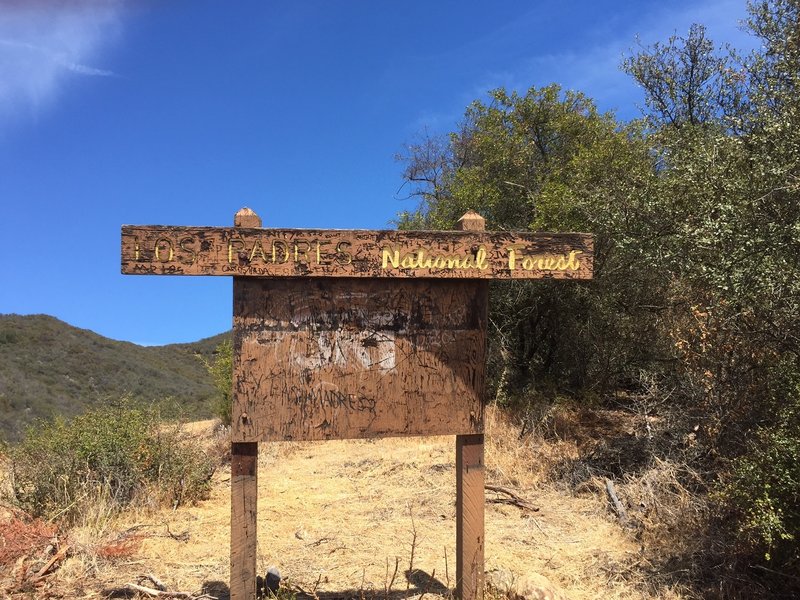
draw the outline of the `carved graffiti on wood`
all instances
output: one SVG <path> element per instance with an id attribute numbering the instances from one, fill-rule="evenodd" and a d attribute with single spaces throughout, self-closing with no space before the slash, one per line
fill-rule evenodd
<path id="1" fill-rule="evenodd" d="M 179 275 L 227 275 L 261 277 L 467 278 L 478 279 L 591 279 L 593 256 L 592 237 L 586 234 L 518 233 L 467 231 L 382 231 L 140 226 L 122 226 L 122 272 L 126 274 Z"/>
<path id="2" fill-rule="evenodd" d="M 238 280 L 234 300 L 234 387 L 233 442 L 311 440 L 392 436 L 476 433 L 483 431 L 482 401 L 485 357 L 486 297 L 483 285 L 461 280 L 432 281 L 422 280 L 313 279 Z"/>

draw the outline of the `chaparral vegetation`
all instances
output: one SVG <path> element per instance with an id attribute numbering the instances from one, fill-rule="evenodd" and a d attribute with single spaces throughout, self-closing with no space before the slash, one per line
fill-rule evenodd
<path id="1" fill-rule="evenodd" d="M 797 0 L 751 1 L 746 29 L 759 40 L 758 48 L 747 55 L 716 47 L 700 24 L 686 34 L 632 50 L 622 67 L 644 89 L 646 108 L 643 118 L 626 124 L 598 111 L 590 97 L 552 85 L 522 93 L 498 89 L 470 105 L 459 128 L 444 138 L 427 136 L 409 145 L 403 158 L 408 189 L 421 201 L 418 208 L 400 215 L 400 228 L 447 229 L 469 208 L 487 218 L 487 229 L 585 231 L 596 234 L 595 280 L 579 285 L 516 282 L 491 285 L 492 392 L 497 403 L 520 410 L 535 428 L 554 401 L 617 406 L 640 415 L 647 425 L 645 441 L 637 454 L 615 464 L 598 463 L 571 478 L 575 486 L 594 472 L 644 483 L 656 464 L 674 469 L 676 484 L 690 491 L 696 503 L 664 532 L 661 560 L 683 564 L 685 578 L 710 594 L 752 597 L 798 588 L 800 561 L 800 155 L 800 26 Z"/>
<path id="2" fill-rule="evenodd" d="M 751 0 L 746 28 L 759 42 L 748 54 L 716 46 L 703 26 L 631 50 L 621 66 L 644 91 L 644 115 L 628 123 L 598 110 L 591 97 L 555 84 L 521 91 L 497 89 L 469 105 L 459 126 L 447 136 L 420 136 L 402 154 L 407 191 L 419 204 L 397 217 L 403 229 L 449 229 L 471 208 L 486 218 L 486 230 L 585 231 L 595 235 L 594 280 L 567 284 L 550 280 L 493 282 L 490 287 L 489 393 L 493 423 L 487 438 L 487 479 L 564 504 L 540 519 L 498 513 L 487 534 L 521 545 L 538 529 L 535 566 L 567 572 L 579 597 L 650 598 L 787 598 L 800 596 L 800 93 L 800 1 Z M 14 441 L 0 449 L 3 502 L 0 561 L 0 593 L 35 594 L 47 573 L 70 553 L 87 556 L 71 591 L 102 572 L 100 563 L 131 556 L 149 526 L 137 522 L 115 537 L 108 534 L 112 519 L 136 513 L 176 521 L 213 545 L 195 558 L 207 577 L 227 568 L 228 546 L 217 537 L 228 526 L 229 507 L 201 509 L 211 528 L 203 531 L 180 507 L 208 498 L 219 500 L 228 489 L 219 430 L 201 444 L 145 404 L 116 401 L 127 392 L 148 403 L 161 393 L 206 407 L 215 388 L 218 398 L 212 409 L 225 426 L 230 423 L 232 346 L 167 347 L 150 352 L 81 332 L 55 336 L 55 324 L 42 316 L 28 336 L 19 317 L 1 321 L 0 426 Z M 284 564 L 313 571 L 299 556 L 361 573 L 362 588 L 349 591 L 363 597 L 367 565 L 335 565 L 340 549 L 360 550 L 358 532 L 392 523 L 408 516 L 413 531 L 408 576 L 411 581 L 419 536 L 411 502 L 430 519 L 449 518 L 453 502 L 441 492 L 451 450 L 440 439 L 416 447 L 404 439 L 379 456 L 371 441 L 351 442 L 355 459 L 345 462 L 311 444 L 269 451 L 262 464 L 283 478 L 304 477 L 299 491 L 278 477 L 266 480 L 271 502 L 300 510 L 319 497 L 326 518 L 313 521 L 314 538 L 277 507 L 271 548 L 281 548 Z M 464 257 L 386 251 L 384 265 L 457 264 Z M 353 492 L 346 484 L 357 479 L 361 522 L 336 512 Z M 588 551 L 563 536 L 591 526 L 602 532 Z M 94 404 L 85 414 L 40 422 L 33 417 Z M 389 599 L 400 562 L 386 563 L 385 597 Z M 143 550 L 157 564 L 176 549 L 151 545 Z M 93 554 L 73 528 L 96 527 Z M 317 479 L 334 472 L 336 493 L 324 494 Z M 55 374 L 53 352 L 75 367 Z M 422 474 L 402 470 L 412 459 L 425 467 Z M 433 572 L 416 591 L 432 595 Z M 43 339 L 43 358 L 35 359 L 34 337 Z M 167 526 L 164 544 L 183 543 Z M 551 257 L 568 270 L 574 256 Z M 35 423 L 23 434 L 17 422 Z M 523 560 L 506 548 L 508 560 Z"/>

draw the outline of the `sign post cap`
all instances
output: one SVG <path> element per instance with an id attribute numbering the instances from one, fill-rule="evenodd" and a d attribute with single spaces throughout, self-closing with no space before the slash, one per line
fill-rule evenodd
<path id="1" fill-rule="evenodd" d="M 457 229 L 464 231 L 481 231 L 485 230 L 485 218 L 475 211 L 470 209 L 457 221 Z"/>
<path id="2" fill-rule="evenodd" d="M 234 226 L 239 227 L 260 228 L 262 224 L 261 218 L 251 209 L 247 207 L 243 207 L 234 215 Z"/>

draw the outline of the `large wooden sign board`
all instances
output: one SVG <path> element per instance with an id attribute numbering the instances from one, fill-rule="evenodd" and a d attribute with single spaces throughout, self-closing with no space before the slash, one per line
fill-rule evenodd
<path id="1" fill-rule="evenodd" d="M 386 281 L 367 279 L 262 280 L 249 278 L 237 283 L 234 299 L 234 373 L 233 441 L 312 440 L 417 435 L 481 433 L 482 427 L 485 351 L 486 299 L 471 281 L 457 280 L 438 282 L 415 280 Z"/>
<path id="2" fill-rule="evenodd" d="M 257 460 L 257 442 L 456 434 L 457 548 L 457 597 L 467 600 L 483 597 L 483 419 L 487 314 L 487 282 L 491 279 L 591 279 L 593 248 L 590 234 L 492 233 L 483 231 L 483 218 L 470 211 L 459 222 L 459 231 L 436 232 L 264 229 L 256 213 L 244 208 L 236 215 L 234 228 L 142 226 L 122 226 L 122 273 L 127 274 L 167 275 L 234 275 L 234 326 L 232 438 L 231 600 L 255 599 Z"/>

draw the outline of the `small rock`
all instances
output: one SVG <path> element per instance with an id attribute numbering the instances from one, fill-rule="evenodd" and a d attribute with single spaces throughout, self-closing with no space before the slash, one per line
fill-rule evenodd
<path id="1" fill-rule="evenodd" d="M 517 577 L 509 571 L 504 569 L 494 569 L 486 573 L 486 582 L 493 588 L 506 596 L 511 600 L 568 600 L 566 594 L 544 576 L 536 573 L 532 573 Z"/>
<path id="2" fill-rule="evenodd" d="M 520 578 L 516 583 L 516 590 L 517 598 L 521 600 L 568 600 L 563 591 L 556 586 L 543 575 L 535 573 L 531 573 Z"/>
<path id="3" fill-rule="evenodd" d="M 295 537 L 299 540 L 304 540 L 307 538 L 307 534 L 303 529 L 299 529 L 294 533 Z"/>

